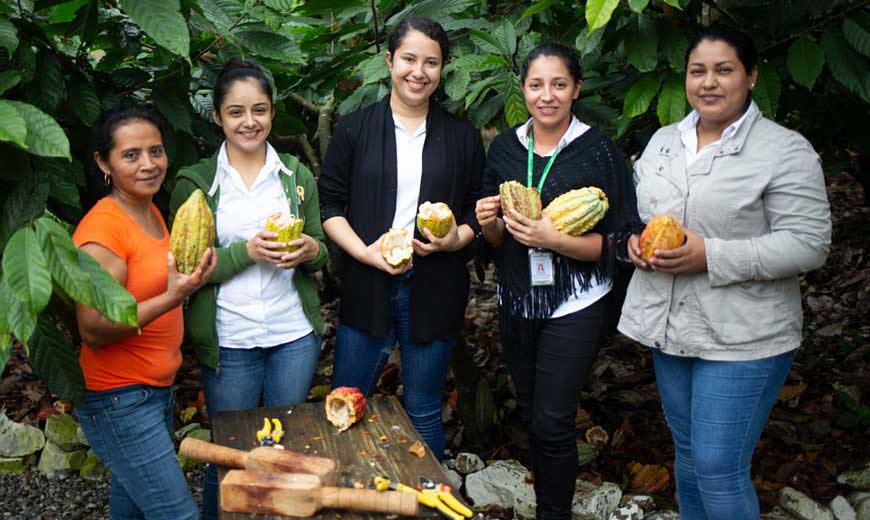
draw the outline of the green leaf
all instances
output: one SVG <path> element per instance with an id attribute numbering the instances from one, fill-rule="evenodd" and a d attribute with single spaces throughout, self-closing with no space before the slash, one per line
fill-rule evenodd
<path id="1" fill-rule="evenodd" d="M 642 77 L 630 87 L 624 99 L 623 112 L 623 117 L 629 120 L 645 113 L 649 107 L 650 103 L 655 97 L 658 91 L 661 79 L 659 74 L 647 74 Z"/>
<path id="2" fill-rule="evenodd" d="M 70 102 L 73 110 L 82 122 L 87 126 L 92 126 L 100 114 L 101 110 L 100 100 L 95 89 L 88 80 L 78 74 L 71 82 L 70 89 Z"/>
<path id="3" fill-rule="evenodd" d="M 655 26 L 649 17 L 643 15 L 639 15 L 637 20 L 637 24 L 635 29 L 624 41 L 628 62 L 633 65 L 641 72 L 647 72 L 653 70 L 657 64 L 657 47 L 658 41 Z"/>
<path id="4" fill-rule="evenodd" d="M 688 3 L 688 0 L 664 0 L 664 3 L 673 7 L 680 10 L 683 10 L 685 6 L 683 2 Z"/>
<path id="5" fill-rule="evenodd" d="M 491 54 L 500 55 L 504 53 L 504 51 L 497 40 L 491 35 L 485 32 L 476 30 L 469 30 L 469 37 L 476 46 L 486 54 Z"/>
<path id="6" fill-rule="evenodd" d="M 243 46 L 252 52 L 260 56 L 277 60 L 283 61 L 287 63 L 304 64 L 305 59 L 297 43 L 286 38 L 276 33 L 264 31 L 243 31 L 236 34 Z"/>
<path id="7" fill-rule="evenodd" d="M 186 97 L 181 97 L 173 91 L 169 89 L 153 89 L 151 98 L 154 105 L 158 110 L 169 122 L 173 127 L 192 135 L 192 120 L 190 110 L 190 104 Z"/>
<path id="8" fill-rule="evenodd" d="M 11 357 L 12 353 L 11 334 L 8 332 L 2 332 L 0 335 L 0 374 L 2 374 L 6 365 Z"/>
<path id="9" fill-rule="evenodd" d="M 39 313 L 47 305 L 52 292 L 51 279 L 46 259 L 40 247 L 39 241 L 34 230 L 29 227 L 24 227 L 15 232 L 7 243 L 3 253 L 2 266 L 5 279 L 14 294 L 27 308 L 34 315 Z"/>
<path id="10" fill-rule="evenodd" d="M 619 5 L 619 0 L 589 0 L 586 5 L 586 9 L 585 14 L 588 27 L 592 31 L 604 26 L 609 22 L 615 9 Z"/>
<path id="11" fill-rule="evenodd" d="M 642 13 L 648 4 L 650 0 L 629 0 L 629 6 L 631 10 L 639 14 Z"/>
<path id="12" fill-rule="evenodd" d="M 506 69 L 509 65 L 506 59 L 500 56 L 490 55 L 468 54 L 452 60 L 445 68 L 443 73 L 448 73 L 454 71 L 481 72 L 498 69 Z"/>
<path id="13" fill-rule="evenodd" d="M 674 75 L 670 75 L 665 82 L 658 97 L 657 110 L 657 114 L 660 124 L 663 126 L 679 122 L 686 116 L 686 102 L 685 85 L 682 78 Z"/>
<path id="14" fill-rule="evenodd" d="M 668 61 L 672 70 L 679 73 L 684 73 L 686 65 L 686 53 L 689 44 L 689 40 L 683 31 L 678 30 L 674 27 L 669 27 L 664 30 L 661 40 L 661 49 Z"/>
<path id="15" fill-rule="evenodd" d="M 22 148 L 26 148 L 27 125 L 24 119 L 15 107 L 5 100 L 0 100 L 0 141 L 6 141 L 11 142 Z"/>
<path id="16" fill-rule="evenodd" d="M 518 21 L 521 21 L 533 15 L 544 11 L 550 8 L 551 6 L 561 4 L 563 0 L 540 0 L 526 9 L 521 15 Z"/>
<path id="17" fill-rule="evenodd" d="M 390 78 L 390 69 L 383 55 L 381 54 L 377 54 L 368 59 L 364 64 L 361 64 L 361 68 L 363 75 L 363 85 L 380 82 L 381 81 Z"/>
<path id="18" fill-rule="evenodd" d="M 238 19 L 243 16 L 244 6 L 239 3 L 232 0 L 199 0 L 199 4 L 206 19 L 210 21 L 220 32 L 222 36 L 226 36 L 230 34 L 231 28 Z"/>
<path id="19" fill-rule="evenodd" d="M 60 63 L 56 57 L 48 50 L 44 50 L 39 53 L 35 78 L 28 91 L 30 100 L 45 112 L 54 113 L 64 99 L 66 92 L 65 82 L 62 77 Z"/>
<path id="20" fill-rule="evenodd" d="M 81 249 L 77 249 L 79 267 L 89 276 L 91 285 L 93 307 L 111 321 L 137 327 L 137 306 L 134 297 L 92 257 Z"/>
<path id="21" fill-rule="evenodd" d="M 5 92 L 19 83 L 22 78 L 21 72 L 14 70 L 7 70 L 9 71 L 0 72 L 0 96 Z"/>
<path id="22" fill-rule="evenodd" d="M 584 27 L 578 35 L 575 41 L 575 46 L 582 57 L 596 50 L 599 46 L 604 33 L 604 29 L 595 30 L 590 33 L 588 27 Z"/>
<path id="23" fill-rule="evenodd" d="M 9 53 L 14 53 L 18 46 L 19 42 L 16 28 L 7 18 L 0 18 L 0 47 L 4 47 L 8 49 Z"/>
<path id="24" fill-rule="evenodd" d="M 870 56 L 870 15 L 864 13 L 854 17 L 846 18 L 843 22 L 842 27 L 843 33 L 846 39 L 851 45 L 855 49 L 865 56 Z"/>
<path id="25" fill-rule="evenodd" d="M 27 343 L 35 328 L 37 319 L 37 315 L 30 312 L 26 305 L 12 294 L 10 289 L 9 305 L 5 310 L 10 329 L 14 336 L 22 343 Z M 3 284 L 7 284 L 4 279 Z"/>
<path id="26" fill-rule="evenodd" d="M 473 85 L 471 90 L 465 98 L 465 105 L 466 109 L 474 103 L 480 95 L 491 89 L 495 88 L 504 81 L 503 75 L 493 75 L 480 80 Z M 514 76 L 510 75 L 511 79 Z"/>
<path id="27" fill-rule="evenodd" d="M 758 75 L 754 89 L 752 91 L 752 97 L 767 118 L 775 119 L 777 109 L 781 90 L 781 81 L 777 72 L 773 67 L 767 64 L 759 64 L 758 69 Z"/>
<path id="28" fill-rule="evenodd" d="M 45 382 L 51 392 L 62 399 L 71 401 L 75 403 L 80 402 L 85 390 L 84 377 L 77 358 L 77 347 L 69 343 L 60 329 L 49 317 L 43 315 L 38 318 L 34 333 L 30 340 L 29 361 L 36 375 Z"/>
<path id="29" fill-rule="evenodd" d="M 12 304 L 12 300 L 16 298 L 13 296 L 11 289 L 6 282 L 1 273 L 0 274 L 0 309 L 9 309 Z M 0 312 L 0 333 L 4 333 L 11 330 L 8 312 Z M 2 369 L 0 369 L 0 374 L 2 374 Z"/>
<path id="30" fill-rule="evenodd" d="M 505 117 L 508 125 L 512 127 L 520 124 L 526 121 L 529 117 L 522 91 L 519 85 L 519 78 L 512 74 L 510 74 L 503 84 Z"/>
<path id="31" fill-rule="evenodd" d="M 493 30 L 492 35 L 501 50 L 501 55 L 510 57 L 515 54 L 517 46 L 517 36 L 516 29 L 511 21 L 505 18 L 503 18 L 498 26 Z"/>
<path id="32" fill-rule="evenodd" d="M 471 80 L 471 75 L 468 69 L 459 69 L 450 74 L 446 81 L 444 86 L 445 92 L 451 100 L 455 101 L 464 98 Z"/>
<path id="33" fill-rule="evenodd" d="M 828 67 L 836 80 L 840 82 L 848 89 L 860 97 L 866 102 L 870 104 L 870 76 L 867 72 L 870 68 L 870 61 L 855 50 L 840 32 L 826 31 L 822 36 L 821 45 L 825 52 Z"/>
<path id="34" fill-rule="evenodd" d="M 157 43 L 172 52 L 184 58 L 189 60 L 190 44 L 187 22 L 180 12 L 180 0 L 119 0 L 123 9 L 138 26 Z"/>
<path id="35" fill-rule="evenodd" d="M 31 220 L 36 218 L 44 213 L 50 189 L 49 183 L 41 176 L 34 174 L 30 169 L 30 164 L 25 155 L 18 159 L 17 167 L 14 171 L 19 176 L 19 180 L 15 183 L 3 206 L 2 234 L 1 238 L 4 244 L 12 235 L 16 231 L 23 226 L 29 225 Z"/>
<path id="36" fill-rule="evenodd" d="M 787 64 L 790 74 L 798 84 L 802 85 L 811 90 L 823 67 L 825 62 L 825 57 L 823 49 L 813 41 L 805 37 L 794 42 L 789 49 L 787 55 Z"/>
<path id="37" fill-rule="evenodd" d="M 479 0 L 423 0 L 418 2 L 409 2 L 408 6 L 389 18 L 386 23 L 387 26 L 393 26 L 406 17 L 417 16 L 427 17 L 437 19 L 441 18 L 445 16 L 463 11 L 468 8 L 479 4 Z"/>
<path id="38" fill-rule="evenodd" d="M 43 156 L 70 158 L 70 149 L 69 142 L 64 132 L 54 119 L 30 104 L 14 101 L 6 101 L 7 104 L 11 104 L 25 121 L 27 126 L 27 134 L 25 142 L 26 148 L 32 154 Z"/>
<path id="39" fill-rule="evenodd" d="M 93 306 L 93 297 L 89 275 L 81 269 L 78 259 L 78 250 L 75 246 L 70 236 L 62 226 L 50 218 L 42 217 L 35 221 L 36 232 L 47 261 L 48 269 L 54 282 L 70 297 L 80 303 L 89 307 Z"/>
<path id="40" fill-rule="evenodd" d="M 42 176 L 48 179 L 50 187 L 50 196 L 62 204 L 75 208 L 81 209 L 80 195 L 76 183 L 75 173 L 71 163 L 59 158 L 40 158 L 34 159 L 34 165 L 36 169 Z"/>
<path id="41" fill-rule="evenodd" d="M 501 94 L 496 94 L 479 103 L 477 106 L 473 106 L 468 110 L 469 120 L 477 129 L 487 125 L 496 123 L 493 120 L 502 109 L 504 102 L 504 96 Z"/>

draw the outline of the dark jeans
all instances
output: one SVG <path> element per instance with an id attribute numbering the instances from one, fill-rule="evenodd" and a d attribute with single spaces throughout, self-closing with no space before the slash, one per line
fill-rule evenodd
<path id="1" fill-rule="evenodd" d="M 523 420 L 529 431 L 530 460 L 534 478 L 538 517 L 544 519 L 570 519 L 572 515 L 572 503 L 575 487 L 577 463 L 575 420 L 580 394 L 588 373 L 599 351 L 605 297 L 585 309 L 559 318 L 544 320 L 535 335 L 526 340 L 515 335 L 502 334 L 504 357 L 515 386 Z"/>
<path id="2" fill-rule="evenodd" d="M 404 405 L 411 422 L 421 437 L 429 446 L 430 452 L 441 461 L 445 445 L 445 439 L 442 418 L 442 392 L 451 356 L 452 347 L 455 341 L 434 341 L 427 343 L 414 343 L 410 341 L 408 315 L 410 292 L 410 279 L 406 276 L 398 276 L 393 279 L 392 304 L 394 327 L 387 338 L 373 337 L 366 332 L 342 324 L 338 327 L 335 348 L 333 380 L 333 387 L 347 386 L 359 388 L 367 397 L 375 390 L 380 375 L 397 340 L 400 346 Z M 359 302 L 359 304 L 373 304 L 373 302 Z"/>

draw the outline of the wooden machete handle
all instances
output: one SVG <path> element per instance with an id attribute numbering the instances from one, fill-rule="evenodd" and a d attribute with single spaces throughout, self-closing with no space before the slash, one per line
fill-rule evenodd
<path id="1" fill-rule="evenodd" d="M 419 512 L 419 505 L 416 493 L 411 493 L 396 491 L 380 491 L 368 489 L 345 488 L 326 486 L 321 489 L 321 504 L 323 508 L 341 509 L 398 514 L 404 516 L 417 516 Z"/>
<path id="2" fill-rule="evenodd" d="M 186 437 L 180 444 L 179 453 L 180 454 L 192 459 L 208 462 L 222 466 L 227 467 L 244 469 L 246 466 L 248 454 L 244 451 L 220 445 L 190 437 Z"/>

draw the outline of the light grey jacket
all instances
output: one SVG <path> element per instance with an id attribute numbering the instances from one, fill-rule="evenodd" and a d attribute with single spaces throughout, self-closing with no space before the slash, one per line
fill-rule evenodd
<path id="1" fill-rule="evenodd" d="M 824 265 L 831 241 L 830 212 L 819 158 L 808 141 L 800 135 L 765 118 L 758 111 L 744 120 L 735 134 L 725 138 L 717 152 L 701 156 L 687 171 L 683 146 L 677 124 L 664 127 L 653 136 L 634 168 L 639 215 L 644 222 L 659 214 L 670 214 L 705 239 L 708 272 L 682 275 L 636 270 L 629 286 L 618 329 L 627 336 L 647 346 L 658 348 L 669 354 L 716 360 L 756 360 L 796 349 L 801 343 L 802 315 L 798 274 Z"/>

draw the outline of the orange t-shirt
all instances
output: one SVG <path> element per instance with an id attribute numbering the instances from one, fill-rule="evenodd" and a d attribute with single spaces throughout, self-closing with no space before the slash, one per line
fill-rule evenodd
<path id="1" fill-rule="evenodd" d="M 182 360 L 180 349 L 183 333 L 183 310 L 179 306 L 170 310 L 142 328 L 141 333 L 98 348 L 89 348 L 83 342 L 79 360 L 83 371 L 87 390 L 100 391 L 136 384 L 164 387 L 171 385 Z M 157 239 L 145 233 L 114 200 L 107 197 L 100 200 L 82 219 L 73 236 L 74 243 L 79 247 L 88 243 L 98 244 L 110 250 L 127 264 L 127 278 L 125 287 L 138 303 L 156 296 L 166 291 L 168 277 L 167 264 L 170 236 L 162 217 L 154 204 L 152 210 L 160 221 L 164 236 Z"/>

